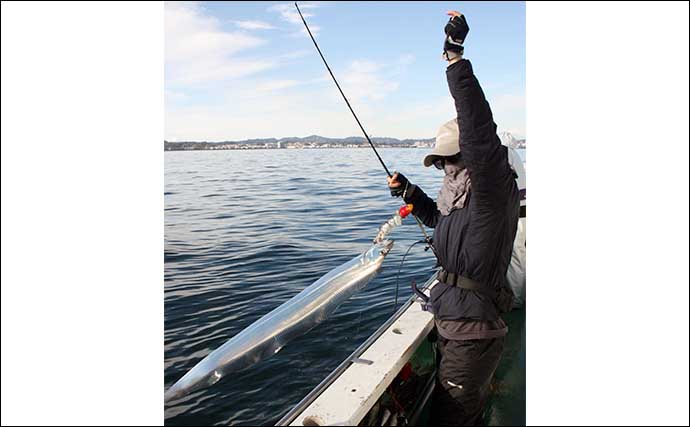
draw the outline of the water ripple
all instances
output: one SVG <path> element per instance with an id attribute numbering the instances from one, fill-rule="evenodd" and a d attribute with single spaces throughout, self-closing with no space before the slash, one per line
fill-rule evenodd
<path id="1" fill-rule="evenodd" d="M 379 226 L 393 214 L 402 201 L 391 199 L 385 184 L 385 176 L 368 149 L 338 150 L 274 150 L 165 152 L 165 384 L 166 388 L 215 348 L 334 268 L 367 249 Z M 406 247 L 421 236 L 413 220 L 408 220 L 391 235 L 396 242 L 379 275 L 363 290 L 348 300 L 325 322 L 283 348 L 280 353 L 205 390 L 199 390 L 165 408 L 165 425 L 262 425 L 274 423 L 383 323 L 393 310 L 395 280 L 400 259 Z M 382 149 L 382 157 L 433 196 L 442 182 L 439 172 L 419 166 L 426 151 L 419 149 Z M 403 268 L 399 302 L 410 296 L 409 281 L 422 282 L 432 272 L 434 258 L 420 249 L 415 249 Z M 324 165 L 331 165 L 337 172 L 324 174 Z"/>

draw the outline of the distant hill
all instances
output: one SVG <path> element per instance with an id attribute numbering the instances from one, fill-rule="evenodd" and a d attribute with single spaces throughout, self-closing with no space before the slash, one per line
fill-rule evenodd
<path id="1" fill-rule="evenodd" d="M 298 137 L 268 138 L 213 142 L 205 141 L 182 141 L 178 142 L 164 141 L 164 151 L 205 150 L 261 149 L 328 148 L 350 148 L 367 147 L 368 143 L 364 137 L 329 138 L 317 135 L 311 135 L 304 137 Z M 422 147 L 426 148 L 433 147 L 436 138 L 412 139 L 400 139 L 388 137 L 375 137 L 371 139 L 377 147 L 392 147 L 405 148 Z M 500 132 L 499 137 L 503 144 L 515 148 L 526 148 L 526 141 L 522 139 L 518 140 L 510 132 Z"/>
<path id="2" fill-rule="evenodd" d="M 165 151 L 182 150 L 213 150 L 236 149 L 275 148 L 343 148 L 369 145 L 364 137 L 329 138 L 317 135 L 311 135 L 304 137 L 286 137 L 278 139 L 274 138 L 250 139 L 246 140 L 213 142 L 205 141 L 182 141 L 178 142 L 164 141 L 164 147 Z M 415 139 L 401 139 L 386 137 L 375 137 L 371 140 L 376 146 L 383 147 L 428 147 L 433 146 L 435 138 Z"/>

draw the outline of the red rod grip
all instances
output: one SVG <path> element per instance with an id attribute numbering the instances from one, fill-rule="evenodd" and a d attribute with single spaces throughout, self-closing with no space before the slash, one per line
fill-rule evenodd
<path id="1" fill-rule="evenodd" d="M 408 204 L 401 207 L 400 207 L 398 212 L 401 218 L 406 218 L 413 210 L 413 204 Z"/>

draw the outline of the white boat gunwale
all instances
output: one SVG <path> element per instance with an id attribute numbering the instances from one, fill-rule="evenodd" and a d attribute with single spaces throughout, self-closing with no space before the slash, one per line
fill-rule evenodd
<path id="1" fill-rule="evenodd" d="M 309 393 L 277 422 L 277 426 L 296 425 L 318 425 L 331 424 L 334 420 L 326 417 L 318 410 L 319 406 L 317 402 L 322 395 L 347 372 L 350 371 L 350 378 L 371 369 L 371 363 L 357 363 L 358 360 L 368 360 L 372 358 L 362 357 L 378 340 L 384 339 L 387 331 L 400 336 L 397 332 L 393 332 L 393 327 L 410 309 L 418 299 L 414 294 L 380 327 Z M 359 396 L 363 403 L 356 405 L 349 405 L 340 416 L 344 415 L 347 419 L 339 419 L 338 423 L 357 424 L 368 412 L 395 377 L 402 366 L 406 363 L 420 343 L 428 334 L 433 326 L 433 317 L 430 313 L 424 312 L 427 316 L 414 320 L 418 330 L 417 335 L 405 334 L 404 341 L 398 341 L 400 353 L 392 357 L 388 355 L 381 355 L 387 362 L 387 366 L 383 367 L 385 372 L 376 372 L 378 377 L 374 382 L 370 382 L 369 387 L 364 396 Z M 425 282 L 421 289 L 426 293 L 436 284 L 436 273 Z M 326 402 L 332 402 L 333 396 L 325 398 Z M 422 308 L 418 308 L 414 313 L 418 316 Z M 348 396 L 340 390 L 340 398 Z M 347 378 L 340 381 L 347 384 Z M 326 403 L 330 408 L 333 403 Z"/>

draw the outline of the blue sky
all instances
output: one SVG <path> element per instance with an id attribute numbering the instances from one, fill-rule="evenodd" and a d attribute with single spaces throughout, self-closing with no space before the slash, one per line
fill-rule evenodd
<path id="1" fill-rule="evenodd" d="M 188 2 L 166 3 L 165 42 L 165 139 L 173 141 L 181 140 L 214 141 L 269 137 L 302 136 L 316 134 L 332 137 L 361 136 L 360 131 L 328 75 L 291 2 Z M 465 57 L 470 59 L 492 107 L 499 128 L 520 137 L 525 136 L 525 5 L 521 2 L 299 2 L 300 6 L 331 68 L 370 135 L 403 138 L 433 137 L 439 125 L 455 116 L 445 77 L 445 63 L 441 57 L 446 10 L 457 10 L 465 14 L 471 29 L 465 44 Z"/>

